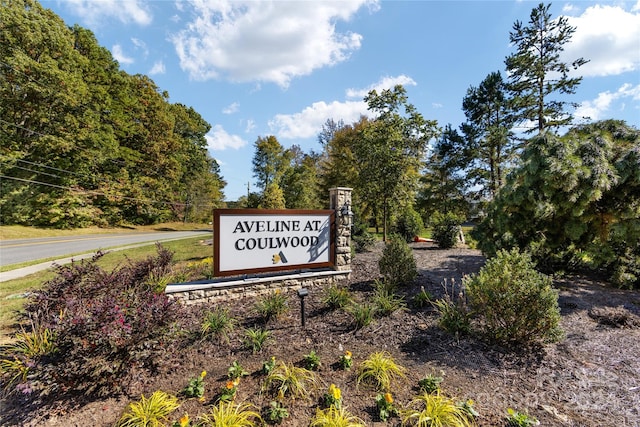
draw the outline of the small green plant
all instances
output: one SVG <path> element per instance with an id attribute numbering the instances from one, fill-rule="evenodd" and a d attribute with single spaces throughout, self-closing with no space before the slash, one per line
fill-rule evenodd
<path id="1" fill-rule="evenodd" d="M 429 292 L 424 289 L 424 287 L 421 287 L 421 290 L 412 298 L 412 302 L 415 307 L 419 308 L 423 308 L 432 303 L 433 297 Z"/>
<path id="2" fill-rule="evenodd" d="M 448 332 L 457 336 L 468 334 L 471 330 L 471 318 L 470 311 L 467 305 L 463 287 L 460 288 L 457 296 L 455 295 L 457 287 L 454 279 L 451 280 L 451 286 L 449 290 L 446 278 L 443 284 L 445 291 L 445 297 L 432 303 L 439 315 L 438 323 L 441 328 Z"/>
<path id="3" fill-rule="evenodd" d="M 250 374 L 246 371 L 244 369 L 238 362 L 239 361 L 234 361 L 230 367 L 228 369 L 228 377 L 233 380 L 237 378 L 238 378 L 249 375 Z"/>
<path id="4" fill-rule="evenodd" d="M 26 332 L 23 328 L 20 333 L 16 334 L 15 341 L 11 344 L 8 353 L 19 353 L 29 358 L 42 356 L 53 353 L 56 349 L 55 338 L 55 334 L 49 329 L 45 327 L 39 327 L 32 324 L 32 331 Z"/>
<path id="5" fill-rule="evenodd" d="M 2 391 L 7 394 L 11 392 L 17 384 L 25 382 L 28 378 L 29 368 L 26 362 L 15 356 L 13 358 L 1 359 L 0 362 L 0 377 L 2 380 Z"/>
<path id="6" fill-rule="evenodd" d="M 507 427 L 530 427 L 539 425 L 540 423 L 536 418 L 526 413 L 519 412 L 511 408 L 507 408 Z"/>
<path id="7" fill-rule="evenodd" d="M 341 407 L 342 403 L 341 389 L 336 386 L 333 382 L 329 387 L 327 392 L 323 395 L 322 402 L 325 408 L 333 406 L 338 409 Z"/>
<path id="8" fill-rule="evenodd" d="M 543 342 L 552 342 L 561 339 L 562 332 L 559 326 L 560 312 L 558 305 L 558 293 L 552 287 L 552 279 L 536 271 L 530 255 L 514 249 L 510 251 L 499 251 L 496 257 L 489 259 L 478 273 L 467 277 L 463 281 L 471 306 L 481 319 L 484 335 L 491 341 L 507 345 L 525 346 Z"/>
<path id="9" fill-rule="evenodd" d="M 264 347 L 270 338 L 272 334 L 268 330 L 260 328 L 249 328 L 245 330 L 244 344 L 246 348 L 251 349 L 254 354 L 260 352 Z"/>
<path id="10" fill-rule="evenodd" d="M 403 298 L 395 294 L 393 290 L 393 286 L 389 285 L 382 281 L 376 280 L 374 284 L 375 290 L 373 296 L 373 303 L 376 315 L 381 317 L 388 316 L 397 310 L 400 310 L 406 308 Z"/>
<path id="11" fill-rule="evenodd" d="M 202 337 L 209 338 L 221 338 L 228 343 L 230 334 L 234 329 L 236 325 L 236 321 L 230 314 L 229 309 L 218 307 L 213 311 L 206 312 L 201 326 L 201 331 Z"/>
<path id="12" fill-rule="evenodd" d="M 329 408 L 323 409 L 318 408 L 315 415 L 310 422 L 310 427 L 365 427 L 366 425 L 364 421 L 346 411 L 344 407 L 338 408 L 331 406 Z"/>
<path id="13" fill-rule="evenodd" d="M 356 329 L 360 329 L 371 324 L 373 322 L 375 313 L 375 306 L 371 304 L 365 303 L 360 304 L 354 303 L 348 307 L 346 311 L 353 317 L 354 325 Z"/>
<path id="14" fill-rule="evenodd" d="M 467 416 L 467 411 L 461 407 L 451 399 L 444 396 L 438 393 L 434 394 L 424 393 L 413 399 L 406 410 L 401 411 L 402 424 L 419 427 L 439 427 L 443 426 L 454 427 L 470 427 L 475 425 L 475 421 Z"/>
<path id="15" fill-rule="evenodd" d="M 440 388 L 440 384 L 443 380 L 443 378 L 438 376 L 432 375 L 428 375 L 418 381 L 418 385 L 421 392 L 431 394 L 439 392 Z"/>
<path id="16" fill-rule="evenodd" d="M 349 370 L 352 366 L 353 365 L 352 352 L 348 350 L 346 350 L 340 357 L 338 361 L 338 364 L 341 369 L 345 370 Z"/>
<path id="17" fill-rule="evenodd" d="M 293 364 L 281 362 L 266 377 L 263 387 L 264 390 L 275 393 L 280 400 L 285 397 L 300 398 L 307 398 L 311 392 L 311 388 L 315 388 L 318 381 L 314 372 L 304 368 L 294 366 Z"/>
<path id="18" fill-rule="evenodd" d="M 369 358 L 362 362 L 358 368 L 357 384 L 364 383 L 372 385 L 378 390 L 385 391 L 389 390 L 393 379 L 405 376 L 406 369 L 396 363 L 391 355 L 387 352 L 376 352 L 369 356 Z"/>
<path id="19" fill-rule="evenodd" d="M 263 375 L 267 375 L 275 368 L 276 364 L 276 360 L 275 356 L 270 356 L 272 357 L 268 360 L 263 362 L 261 371 Z"/>
<path id="20" fill-rule="evenodd" d="M 415 259 L 411 248 L 403 238 L 396 235 L 392 235 L 387 242 L 382 255 L 379 261 L 379 266 L 380 272 L 388 283 L 395 285 L 404 285 L 413 282 L 417 276 L 417 269 Z"/>
<path id="21" fill-rule="evenodd" d="M 205 391 L 204 383 L 204 379 L 207 374 L 207 372 L 203 370 L 199 376 L 194 378 L 190 379 L 187 385 L 182 391 L 183 395 L 189 398 L 194 398 L 192 397 L 200 398 L 204 396 L 204 389 Z"/>
<path id="22" fill-rule="evenodd" d="M 457 405 L 466 415 L 468 419 L 473 420 L 475 420 L 478 416 L 479 418 L 479 413 L 475 410 L 474 405 L 474 401 L 471 399 L 469 399 L 465 401 L 458 402 Z"/>
<path id="23" fill-rule="evenodd" d="M 256 312 L 267 322 L 272 319 L 278 318 L 285 314 L 289 310 L 287 296 L 279 290 L 279 289 L 267 295 L 262 297 L 256 302 L 255 307 Z"/>
<path id="24" fill-rule="evenodd" d="M 238 389 L 240 383 L 240 379 L 239 377 L 232 380 L 231 379 L 226 382 L 220 393 L 219 400 L 225 402 L 227 402 L 235 399 Z"/>
<path id="25" fill-rule="evenodd" d="M 164 421 L 167 421 L 169 415 L 177 409 L 180 405 L 177 398 L 162 391 L 155 391 L 148 400 L 143 394 L 140 401 L 130 403 L 127 412 L 124 413 L 117 424 L 120 427 L 145 427 L 149 426 L 158 427 L 163 425 Z"/>
<path id="26" fill-rule="evenodd" d="M 235 404 L 234 402 L 226 402 L 222 401 L 215 405 L 210 412 L 202 416 L 201 421 L 201 425 L 205 427 L 218 427 L 222 426 L 229 427 L 255 427 L 262 424 L 262 419 L 259 413 L 255 411 L 254 406 L 248 403 Z"/>
<path id="27" fill-rule="evenodd" d="M 191 427 L 191 421 L 188 415 L 189 414 L 184 414 L 180 419 L 172 424 L 172 427 Z"/>
<path id="28" fill-rule="evenodd" d="M 378 394 L 375 399 L 376 401 L 376 406 L 378 411 L 378 415 L 381 421 L 387 421 L 390 417 L 395 416 L 399 414 L 398 408 L 393 404 L 394 400 L 392 394 L 389 392 L 382 394 Z"/>
<path id="29" fill-rule="evenodd" d="M 265 414 L 265 421 L 269 424 L 281 424 L 289 415 L 287 408 L 279 402 L 275 401 L 271 401 L 270 406 L 266 409 Z"/>
<path id="30" fill-rule="evenodd" d="M 304 364 L 306 368 L 313 371 L 318 370 L 321 364 L 320 359 L 315 350 L 311 350 L 310 353 L 304 356 Z"/>
<path id="31" fill-rule="evenodd" d="M 333 285 L 326 289 L 322 302 L 323 301 L 331 310 L 335 310 L 340 308 L 344 308 L 348 306 L 353 302 L 353 298 L 351 292 L 346 288 Z"/>

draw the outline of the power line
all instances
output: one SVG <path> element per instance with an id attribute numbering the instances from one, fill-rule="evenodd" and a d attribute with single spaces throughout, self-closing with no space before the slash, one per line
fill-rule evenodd
<path id="1" fill-rule="evenodd" d="M 152 204 L 156 203 L 183 207 L 187 204 L 183 203 L 166 201 L 150 200 L 142 199 L 119 195 L 109 195 L 103 192 L 86 190 L 65 186 L 64 186 L 37 181 L 21 178 L 3 175 L 0 175 L 0 178 L 4 178 L 17 181 L 25 182 L 31 184 L 36 184 L 83 193 L 86 195 L 112 197 L 127 200 Z"/>

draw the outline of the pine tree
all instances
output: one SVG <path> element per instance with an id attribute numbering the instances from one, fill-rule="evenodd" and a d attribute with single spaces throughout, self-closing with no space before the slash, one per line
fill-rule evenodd
<path id="1" fill-rule="evenodd" d="M 575 27 L 570 26 L 566 17 L 562 17 L 552 20 L 549 10 L 551 6 L 541 3 L 531 11 L 529 23 L 525 26 L 521 21 L 516 21 L 510 34 L 510 42 L 516 47 L 516 52 L 507 57 L 505 61 L 507 72 L 510 77 L 508 83 L 511 94 L 517 122 L 523 123 L 534 122 L 536 127 L 526 131 L 531 133 L 536 130 L 540 133 L 546 129 L 571 124 L 572 116 L 564 111 L 567 102 L 549 99 L 551 95 L 557 92 L 564 94 L 573 94 L 583 77 L 568 77 L 569 71 L 578 68 L 588 62 L 582 58 L 576 59 L 570 64 L 560 61 L 560 54 L 563 50 L 563 46 L 571 40 Z"/>

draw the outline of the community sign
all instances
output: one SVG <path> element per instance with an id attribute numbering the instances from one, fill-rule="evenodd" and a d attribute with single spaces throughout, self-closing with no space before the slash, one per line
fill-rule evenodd
<path id="1" fill-rule="evenodd" d="M 330 267 L 334 266 L 334 232 L 335 212 L 331 210 L 273 210 L 251 209 L 215 209 L 214 214 L 214 273 L 216 277 L 263 272 Z"/>

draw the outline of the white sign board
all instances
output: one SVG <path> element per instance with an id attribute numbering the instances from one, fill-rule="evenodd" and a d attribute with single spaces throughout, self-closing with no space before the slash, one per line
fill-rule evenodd
<path id="1" fill-rule="evenodd" d="M 248 209 L 219 209 L 214 211 L 214 275 L 220 276 L 273 271 L 333 266 L 334 254 L 333 235 L 335 211 L 327 210 L 270 210 Z"/>

